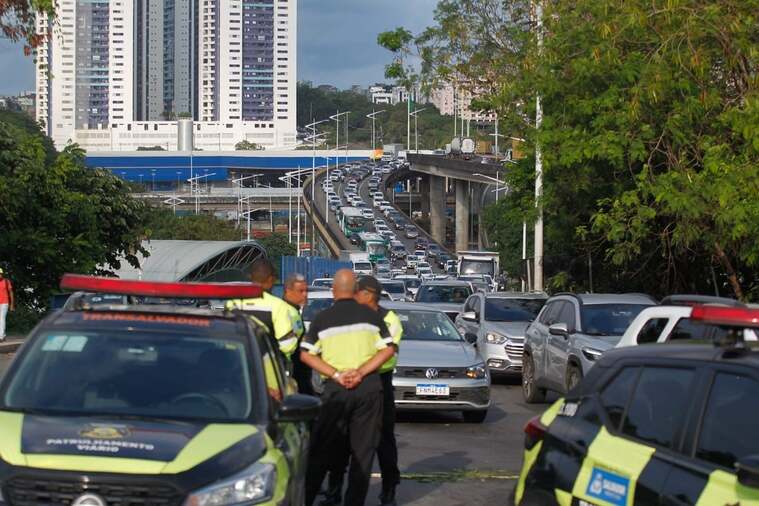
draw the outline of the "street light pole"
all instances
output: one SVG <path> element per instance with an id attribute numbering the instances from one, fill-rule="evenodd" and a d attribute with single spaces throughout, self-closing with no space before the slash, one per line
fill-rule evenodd
<path id="1" fill-rule="evenodd" d="M 537 208 L 537 218 L 535 223 L 534 236 L 534 291 L 543 291 L 543 243 L 544 239 L 543 228 L 543 214 L 542 197 L 543 191 L 542 154 L 540 144 L 537 138 L 542 124 L 543 114 L 540 93 L 537 93 L 536 100 L 536 112 L 535 129 L 536 133 L 535 162 L 535 170 L 536 174 L 535 185 L 535 204 Z M 543 24 L 542 17 L 543 13 L 542 0 L 537 0 L 535 4 L 536 25 L 537 33 L 538 54 L 542 54 L 543 40 Z"/>
<path id="2" fill-rule="evenodd" d="M 376 151 L 376 145 L 375 124 L 376 116 L 387 111 L 384 110 L 377 111 L 373 109 L 373 112 L 367 115 L 367 119 L 368 118 L 372 120 L 372 148 L 373 152 Z"/>
<path id="3" fill-rule="evenodd" d="M 347 115 L 350 114 L 350 111 L 341 112 L 337 111 L 335 115 L 330 116 L 330 119 L 336 121 L 336 141 L 335 150 L 336 156 L 335 160 L 336 168 L 337 170 L 339 167 L 339 151 L 340 147 L 339 142 L 339 130 L 340 132 L 339 123 L 340 123 L 339 118 L 342 115 L 346 115 L 346 123 L 347 121 Z M 325 191 L 325 222 L 329 224 L 329 208 L 327 194 Z M 329 182 L 329 163 L 327 163 L 327 179 Z M 347 129 L 346 131 L 346 160 L 347 158 Z"/>
<path id="4" fill-rule="evenodd" d="M 417 118 L 418 114 L 427 109 L 426 106 L 425 108 L 417 109 L 410 113 L 414 118 L 415 141 L 415 150 L 418 155 L 419 150 L 418 143 L 418 125 Z"/>

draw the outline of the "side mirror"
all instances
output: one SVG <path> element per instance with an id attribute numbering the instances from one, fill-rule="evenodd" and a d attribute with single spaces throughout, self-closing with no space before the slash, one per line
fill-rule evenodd
<path id="1" fill-rule="evenodd" d="M 277 421 L 282 422 L 306 422 L 315 419 L 319 414 L 321 407 L 321 400 L 312 396 L 300 394 L 293 394 L 286 397 L 279 407 L 276 417 Z"/>
<path id="2" fill-rule="evenodd" d="M 472 333 L 465 333 L 464 337 L 465 339 L 468 343 L 476 346 L 477 341 L 478 339 L 476 334 Z"/>
<path id="3" fill-rule="evenodd" d="M 564 323 L 554 323 L 549 328 L 549 332 L 551 335 L 560 336 L 567 338 L 569 335 L 569 331 L 567 325 Z"/>
<path id="4" fill-rule="evenodd" d="M 735 466 L 737 470 L 737 477 L 740 484 L 748 487 L 759 488 L 759 455 L 752 455 L 743 458 L 736 462 Z"/>
<path id="5" fill-rule="evenodd" d="M 473 322 L 477 322 L 477 315 L 475 312 L 471 311 L 467 311 L 467 312 L 462 313 L 462 318 L 466 321 Z"/>

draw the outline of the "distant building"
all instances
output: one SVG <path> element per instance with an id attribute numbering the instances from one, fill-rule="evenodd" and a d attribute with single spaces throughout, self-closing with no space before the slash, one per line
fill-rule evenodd
<path id="1" fill-rule="evenodd" d="M 318 91 L 319 90 L 326 93 L 336 93 L 339 91 L 337 87 L 332 85 L 326 84 L 322 84 L 317 87 Z"/>
<path id="2" fill-rule="evenodd" d="M 453 116 L 455 111 L 458 118 L 479 122 L 488 122 L 495 121 L 496 114 L 470 110 L 471 104 L 473 96 L 470 92 L 460 87 L 455 87 L 449 82 L 430 91 L 429 102 L 435 106 L 440 112 L 443 115 Z"/>
<path id="3" fill-rule="evenodd" d="M 296 68 L 297 0 L 259 0 L 252 2 L 209 0 L 57 0 L 55 20 L 40 15 L 36 21 L 36 33 L 52 35 L 37 49 L 36 117 L 59 149 L 69 142 L 77 142 L 87 151 L 122 143 L 137 148 L 164 144 L 163 139 L 176 131 L 175 118 L 187 114 L 195 120 L 197 128 L 221 139 L 216 148 L 242 140 L 248 140 L 269 148 L 296 146 Z"/>
<path id="4" fill-rule="evenodd" d="M 378 83 L 370 87 L 368 91 L 371 101 L 375 104 L 381 104 L 396 105 L 407 101 L 409 93 L 407 89 L 403 87 L 383 84 Z"/>
<path id="5" fill-rule="evenodd" d="M 34 92 L 30 91 L 31 92 L 24 92 L 18 95 L 14 96 L 0 97 L 0 108 L 22 112 L 24 113 L 33 119 L 35 118 L 35 112 L 36 96 Z"/>

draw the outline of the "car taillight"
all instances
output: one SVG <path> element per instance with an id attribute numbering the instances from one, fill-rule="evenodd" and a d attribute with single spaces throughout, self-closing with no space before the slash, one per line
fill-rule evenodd
<path id="1" fill-rule="evenodd" d="M 528 421 L 524 428 L 525 436 L 525 448 L 528 450 L 534 447 L 538 442 L 542 441 L 547 429 L 540 421 L 540 415 L 537 415 Z"/>

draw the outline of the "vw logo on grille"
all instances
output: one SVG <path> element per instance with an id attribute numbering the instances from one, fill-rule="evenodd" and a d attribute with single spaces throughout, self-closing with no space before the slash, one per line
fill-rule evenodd
<path id="1" fill-rule="evenodd" d="M 75 499 L 72 503 L 72 506 L 106 506 L 106 501 L 98 495 L 92 494 L 84 494 Z"/>
<path id="2" fill-rule="evenodd" d="M 438 369 L 434 368 L 430 368 L 426 370 L 425 374 L 426 378 L 430 379 L 434 379 L 438 378 L 439 374 L 439 373 Z"/>

